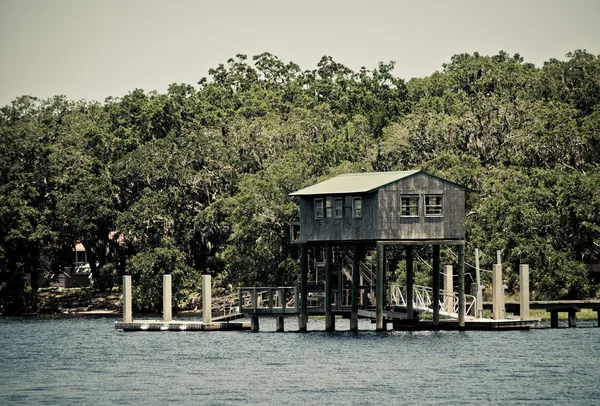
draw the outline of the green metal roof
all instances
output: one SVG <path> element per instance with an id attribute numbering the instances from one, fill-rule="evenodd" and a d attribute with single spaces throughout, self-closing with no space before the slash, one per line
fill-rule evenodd
<path id="1" fill-rule="evenodd" d="M 300 190 L 290 194 L 291 196 L 321 195 L 326 194 L 342 194 L 365 193 L 371 192 L 384 186 L 423 171 L 417 170 L 410 171 L 378 172 L 354 173 L 341 175 Z"/>

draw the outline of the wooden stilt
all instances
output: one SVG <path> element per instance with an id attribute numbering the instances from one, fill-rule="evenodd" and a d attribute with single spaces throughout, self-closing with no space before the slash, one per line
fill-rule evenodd
<path id="1" fill-rule="evenodd" d="M 276 322 L 276 331 L 279 332 L 283 332 L 284 330 L 284 317 L 277 317 Z"/>
<path id="2" fill-rule="evenodd" d="M 436 329 L 437 329 L 439 325 L 440 295 L 440 245 L 436 244 L 433 247 L 433 265 L 432 274 L 433 284 L 432 288 L 433 292 L 433 323 Z"/>
<path id="3" fill-rule="evenodd" d="M 551 311 L 551 328 L 557 328 L 559 327 L 558 318 L 558 311 Z"/>
<path id="4" fill-rule="evenodd" d="M 576 327 L 576 315 L 577 311 L 575 310 L 569 310 L 568 315 L 568 326 L 571 327 Z"/>
<path id="5" fill-rule="evenodd" d="M 383 311 L 385 291 L 384 280 L 385 247 L 380 244 L 377 244 L 377 257 L 376 280 L 376 331 L 385 331 L 385 324 L 383 318 Z"/>
<path id="6" fill-rule="evenodd" d="M 413 246 L 408 246 L 406 250 L 406 295 L 407 319 L 414 319 L 413 308 L 413 304 L 414 294 L 413 290 L 414 286 L 413 255 Z"/>
<path id="7" fill-rule="evenodd" d="M 597 326 L 600 327 L 600 309 L 598 309 L 597 312 Z"/>
<path id="8" fill-rule="evenodd" d="M 298 323 L 299 323 L 299 331 L 303 332 L 307 331 L 308 310 L 307 307 L 307 288 L 308 266 L 308 249 L 307 244 L 301 244 L 301 264 L 300 287 L 300 311 Z"/>
<path id="9" fill-rule="evenodd" d="M 352 281 L 352 305 L 351 309 L 350 330 L 353 331 L 358 331 L 358 309 L 360 290 L 359 282 L 360 278 L 359 262 L 360 258 L 359 257 L 360 252 L 358 245 L 355 244 L 353 248 L 353 258 Z"/>
<path id="10" fill-rule="evenodd" d="M 331 289 L 332 281 L 332 248 L 329 243 L 326 248 L 325 269 L 325 317 L 326 331 L 335 331 L 335 318 L 332 312 L 332 287 Z"/>
<path id="11" fill-rule="evenodd" d="M 465 268 L 464 263 L 464 245 L 459 245 L 458 248 L 458 312 L 459 328 L 465 328 L 466 304 L 465 300 L 464 277 Z"/>
<path id="12" fill-rule="evenodd" d="M 251 331 L 254 332 L 258 332 L 259 330 L 259 317 L 257 316 L 251 316 Z"/>

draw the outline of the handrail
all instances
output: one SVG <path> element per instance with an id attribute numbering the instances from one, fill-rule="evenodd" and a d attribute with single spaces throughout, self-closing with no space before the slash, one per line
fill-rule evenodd
<path id="1" fill-rule="evenodd" d="M 429 313 L 433 313 L 433 289 L 429 287 L 413 285 L 413 307 L 416 309 L 421 309 Z M 457 292 L 447 292 L 440 289 L 439 302 L 439 310 L 443 315 L 454 318 L 458 318 L 458 306 L 459 298 Z M 391 285 L 388 287 L 389 293 L 390 305 L 402 306 L 406 306 L 406 286 Z M 465 314 L 470 314 L 476 307 L 476 296 L 465 294 Z"/>

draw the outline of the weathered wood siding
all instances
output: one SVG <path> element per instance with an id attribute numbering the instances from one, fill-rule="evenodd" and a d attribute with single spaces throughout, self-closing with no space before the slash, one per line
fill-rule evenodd
<path id="1" fill-rule="evenodd" d="M 420 173 L 414 176 L 404 179 L 378 189 L 378 239 L 386 240 L 461 239 L 465 238 L 464 222 L 465 218 L 465 191 L 460 186 Z M 401 195 L 420 195 L 420 217 L 401 217 Z M 424 195 L 443 195 L 443 217 L 425 217 L 424 212 Z"/>
<path id="2" fill-rule="evenodd" d="M 320 196 L 309 196 L 300 198 L 300 241 L 344 241 L 373 240 L 377 238 L 378 223 L 377 206 L 378 201 L 376 192 L 371 194 L 346 196 L 332 196 L 328 195 Z M 321 198 L 326 199 L 334 197 L 343 197 L 343 218 L 324 218 L 319 220 L 315 219 L 315 215 L 314 198 Z M 362 197 L 362 218 L 352 218 L 352 197 Z"/>

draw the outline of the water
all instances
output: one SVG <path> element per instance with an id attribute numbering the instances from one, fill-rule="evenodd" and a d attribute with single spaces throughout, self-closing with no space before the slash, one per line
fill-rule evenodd
<path id="1" fill-rule="evenodd" d="M 542 329 L 525 332 L 397 332 L 376 333 L 369 322 L 361 321 L 359 334 L 342 331 L 327 333 L 316 331 L 303 334 L 293 332 L 275 333 L 274 320 L 261 319 L 261 332 L 123 332 L 114 329 L 114 319 L 75 319 L 29 320 L 0 319 L 0 404 L 216 404 L 316 404 L 320 405 L 411 404 L 477 404 L 596 405 L 600 403 L 600 328 L 591 328 L 596 323 L 579 321 L 576 329 Z M 309 330 L 324 330 L 324 319 L 310 319 Z M 347 330 L 349 321 L 337 319 L 337 328 Z M 286 319 L 286 328 L 297 329 L 296 319 Z"/>

